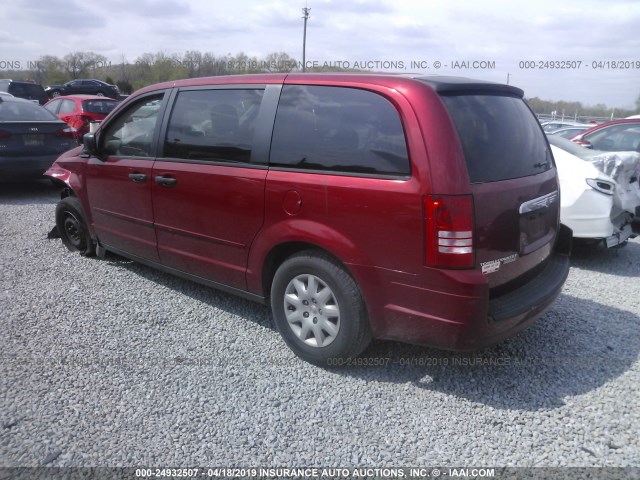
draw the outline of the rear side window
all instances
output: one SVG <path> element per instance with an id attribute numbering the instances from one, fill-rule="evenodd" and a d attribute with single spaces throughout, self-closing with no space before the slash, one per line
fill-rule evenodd
<path id="1" fill-rule="evenodd" d="M 181 91 L 178 95 L 168 124 L 164 150 L 164 157 L 203 161 L 246 163 L 251 162 L 255 121 L 259 111 L 264 91 L 260 89 L 215 89 L 211 90 L 193 90 Z"/>
<path id="2" fill-rule="evenodd" d="M 411 173 L 404 132 L 398 112 L 384 97 L 372 92 L 352 88 L 285 85 L 282 91 L 275 121 L 270 159 L 271 166 L 312 170 L 405 176 Z"/>
<path id="3" fill-rule="evenodd" d="M 12 83 L 9 89 L 9 93 L 11 93 L 15 96 L 21 97 L 25 96 L 29 96 L 40 97 L 44 95 L 42 86 L 35 84 Z"/>
<path id="4" fill-rule="evenodd" d="M 552 168 L 552 157 L 541 129 L 534 115 L 521 98 L 495 95 L 454 95 L 441 97 L 455 124 L 463 148 L 471 183 L 483 183 L 523 177 L 541 173 Z"/>

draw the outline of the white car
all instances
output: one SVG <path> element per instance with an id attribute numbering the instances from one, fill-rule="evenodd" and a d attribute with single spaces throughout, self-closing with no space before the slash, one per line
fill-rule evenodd
<path id="1" fill-rule="evenodd" d="M 571 127 L 568 127 L 553 131 L 547 134 L 559 136 L 565 138 L 570 139 L 592 127 L 589 126 L 575 126 Z"/>
<path id="2" fill-rule="evenodd" d="M 591 128 L 596 125 L 591 124 L 587 124 L 578 122 L 564 121 L 556 120 L 554 121 L 550 121 L 542 122 L 541 125 L 545 133 L 551 133 L 564 128 L 575 127 L 580 127 Z"/>
<path id="3" fill-rule="evenodd" d="M 637 220 L 640 213 L 640 154 L 636 152 L 600 152 L 587 149 L 568 140 L 552 135 L 547 135 L 558 170 L 561 194 L 561 222 L 573 230 L 573 238 L 603 240 L 607 247 L 617 246 L 636 236 L 633 231 L 632 223 Z"/>

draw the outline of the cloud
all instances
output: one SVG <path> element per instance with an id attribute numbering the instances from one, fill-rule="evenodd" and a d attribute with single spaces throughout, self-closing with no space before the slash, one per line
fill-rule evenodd
<path id="1" fill-rule="evenodd" d="M 329 11 L 335 14 L 353 13 L 360 15 L 383 14 L 391 14 L 395 11 L 391 3 L 380 0 L 353 0 L 349 1 L 339 0 L 322 0 L 315 2 L 310 2 L 309 5 L 312 9 L 312 14 L 314 9 L 325 11 Z"/>
<path id="2" fill-rule="evenodd" d="M 139 15 L 143 18 L 172 18 L 188 16 L 193 13 L 190 3 L 183 0 L 111 0 L 110 7 L 131 14 Z"/>
<path id="3" fill-rule="evenodd" d="M 104 28 L 107 24 L 107 17 L 104 13 L 93 11 L 83 3 L 77 0 L 48 0 L 45 6 L 40 0 L 25 0 L 14 6 L 12 17 L 16 20 L 20 20 L 54 29 L 61 29 L 67 31 L 82 31 Z"/>
<path id="4" fill-rule="evenodd" d="M 23 40 L 19 37 L 6 31 L 0 30 L 0 45 L 14 46 L 15 45 L 22 44 Z"/>

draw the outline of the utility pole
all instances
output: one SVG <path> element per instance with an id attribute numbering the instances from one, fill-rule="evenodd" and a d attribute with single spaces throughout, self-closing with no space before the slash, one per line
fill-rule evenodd
<path id="1" fill-rule="evenodd" d="M 310 15 L 311 8 L 307 7 L 302 9 L 303 15 L 304 24 L 303 41 L 302 64 L 302 71 L 305 72 L 306 66 L 306 37 L 307 21 Z"/>
<path id="2" fill-rule="evenodd" d="M 509 85 L 510 75 L 510 73 L 507 73 L 507 85 Z"/>

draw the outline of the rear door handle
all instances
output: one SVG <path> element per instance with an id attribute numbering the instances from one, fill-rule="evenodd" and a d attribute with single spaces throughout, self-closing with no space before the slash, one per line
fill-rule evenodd
<path id="1" fill-rule="evenodd" d="M 177 179 L 169 177 L 161 176 L 156 176 L 155 179 L 156 183 L 164 187 L 174 187 L 177 183 Z"/>
<path id="2" fill-rule="evenodd" d="M 127 176 L 135 183 L 142 183 L 146 182 L 147 176 L 146 174 L 138 173 L 131 173 Z"/>

